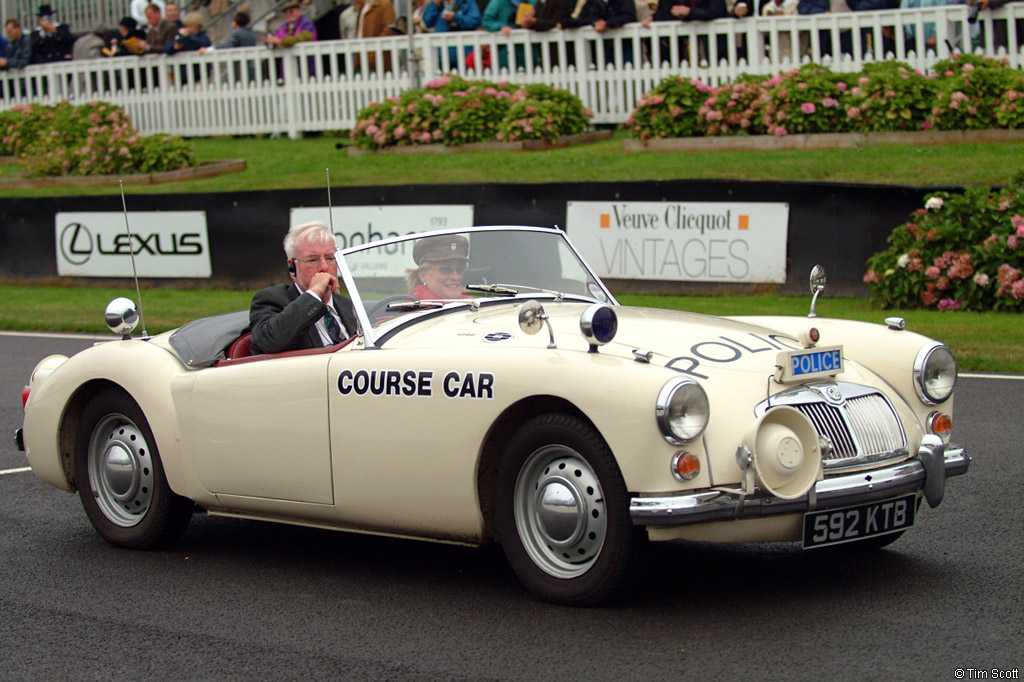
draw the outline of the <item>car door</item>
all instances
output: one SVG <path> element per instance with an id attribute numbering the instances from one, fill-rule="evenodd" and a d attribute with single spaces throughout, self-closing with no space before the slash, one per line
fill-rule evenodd
<path id="1" fill-rule="evenodd" d="M 191 401 L 192 427 L 189 432 L 196 471 L 203 485 L 213 493 L 251 499 L 282 500 L 330 505 L 333 501 L 326 379 L 330 353 L 323 353 L 252 361 L 209 368 L 198 373 L 193 386 Z"/>

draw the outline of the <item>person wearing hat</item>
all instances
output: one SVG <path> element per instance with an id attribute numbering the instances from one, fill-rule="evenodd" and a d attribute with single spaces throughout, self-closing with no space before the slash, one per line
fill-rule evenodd
<path id="1" fill-rule="evenodd" d="M 107 56 L 127 56 L 140 55 L 146 52 L 145 33 L 139 29 L 137 21 L 130 16 L 124 16 L 118 24 L 118 35 L 110 39 L 110 46 L 102 51 Z"/>
<path id="2" fill-rule="evenodd" d="M 324 347 L 336 344 L 356 333 L 358 326 L 351 300 L 339 294 L 338 272 L 335 236 L 323 222 L 315 221 L 291 227 L 284 240 L 284 247 L 292 283 L 271 286 L 255 293 L 250 307 L 251 349 L 253 355 Z"/>
<path id="3" fill-rule="evenodd" d="M 71 59 L 74 39 L 69 28 L 64 24 L 57 24 L 54 12 L 50 4 L 42 4 L 37 12 L 38 28 L 32 35 L 31 43 L 32 47 L 32 55 L 31 62 L 35 64 L 58 62 Z"/>
<path id="4" fill-rule="evenodd" d="M 289 2 L 283 6 L 282 10 L 285 16 L 286 22 L 276 32 L 265 37 L 265 42 L 274 47 L 291 47 L 297 43 L 317 40 L 317 33 L 316 28 L 311 19 L 302 14 L 301 5 L 297 2 Z"/>
<path id="5" fill-rule="evenodd" d="M 423 238 L 417 241 L 413 251 L 413 258 L 417 268 L 409 271 L 407 275 L 407 283 L 412 295 L 419 299 L 451 299 L 468 298 L 463 289 L 462 277 L 469 265 L 469 241 L 459 234 Z"/>

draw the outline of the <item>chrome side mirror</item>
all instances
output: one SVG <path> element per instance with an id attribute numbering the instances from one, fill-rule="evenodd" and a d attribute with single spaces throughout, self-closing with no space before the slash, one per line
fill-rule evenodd
<path id="1" fill-rule="evenodd" d="M 815 309 L 818 296 L 824 291 L 827 281 L 825 270 L 821 265 L 815 265 L 811 271 L 809 280 L 810 284 L 810 289 L 812 293 L 812 301 L 808 318 L 816 318 L 817 316 Z"/>
<path id="2" fill-rule="evenodd" d="M 105 309 L 105 321 L 111 332 L 121 336 L 123 340 L 131 339 L 131 332 L 138 326 L 140 319 L 135 303 L 131 300 L 123 297 L 112 300 Z"/>
<path id="3" fill-rule="evenodd" d="M 536 300 L 528 300 L 523 305 L 519 313 L 518 318 L 519 325 L 522 331 L 528 335 L 533 335 L 539 332 L 546 322 L 549 330 L 549 343 L 547 347 L 550 349 L 556 348 L 554 341 L 553 332 L 548 317 L 545 312 L 542 305 Z"/>

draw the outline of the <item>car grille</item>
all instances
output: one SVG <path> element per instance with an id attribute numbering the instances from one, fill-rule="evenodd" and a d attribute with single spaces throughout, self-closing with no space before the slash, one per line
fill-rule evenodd
<path id="1" fill-rule="evenodd" d="M 825 469 L 851 466 L 906 455 L 906 438 L 904 430 L 887 398 L 869 387 L 845 383 L 831 384 L 842 392 L 844 400 L 838 405 L 825 399 L 822 388 L 811 385 L 784 392 L 773 397 L 769 404 L 762 404 L 762 410 L 783 404 L 793 407 L 809 418 L 819 435 L 827 437 L 833 447 L 824 460 Z"/>

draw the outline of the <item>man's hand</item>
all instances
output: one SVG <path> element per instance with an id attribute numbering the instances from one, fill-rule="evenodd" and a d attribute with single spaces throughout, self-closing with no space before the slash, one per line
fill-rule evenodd
<path id="1" fill-rule="evenodd" d="M 522 28 L 530 28 L 535 25 L 537 20 L 535 14 L 535 12 L 532 8 L 528 13 L 524 15 L 521 21 Z"/>
<path id="2" fill-rule="evenodd" d="M 594 31 L 601 33 L 607 29 L 607 24 L 604 19 L 600 19 L 593 24 Z"/>
<path id="3" fill-rule="evenodd" d="M 504 37 L 508 37 L 511 33 L 512 27 L 511 27 L 507 25 L 501 27 L 501 32 Z"/>
<path id="4" fill-rule="evenodd" d="M 670 11 L 672 15 L 678 18 L 685 18 L 689 16 L 691 11 L 689 6 L 683 5 L 674 5 Z"/>
<path id="5" fill-rule="evenodd" d="M 649 28 L 649 27 L 653 21 L 652 17 L 649 16 L 644 18 L 641 22 L 642 26 L 645 28 Z"/>
<path id="6" fill-rule="evenodd" d="M 455 14 L 453 10 L 447 10 L 441 13 L 441 18 L 446 21 L 453 21 Z"/>
<path id="7" fill-rule="evenodd" d="M 332 294 L 339 293 L 340 289 L 336 275 L 329 273 L 323 272 L 319 272 L 314 275 L 310 281 L 309 290 L 316 294 L 325 303 L 330 302 Z"/>

